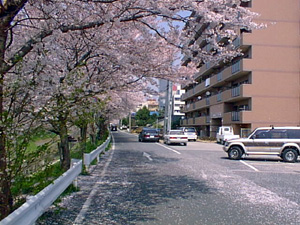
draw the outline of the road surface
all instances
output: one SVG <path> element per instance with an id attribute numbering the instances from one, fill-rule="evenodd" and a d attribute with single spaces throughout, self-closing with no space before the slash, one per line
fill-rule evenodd
<path id="1" fill-rule="evenodd" d="M 248 157 L 238 161 L 228 159 L 221 145 L 215 143 L 189 142 L 187 146 L 174 145 L 168 146 L 161 143 L 139 143 L 136 135 L 118 131 L 113 133 L 114 147 L 101 158 L 101 162 L 93 170 L 89 176 L 79 176 L 79 183 L 80 191 L 67 197 L 59 204 L 62 209 L 58 210 L 52 206 L 36 224 L 125 224 L 155 225 L 222 224 L 300 224 L 300 199 L 299 195 L 300 181 L 300 162 L 294 163 L 285 163 L 276 157 Z"/>

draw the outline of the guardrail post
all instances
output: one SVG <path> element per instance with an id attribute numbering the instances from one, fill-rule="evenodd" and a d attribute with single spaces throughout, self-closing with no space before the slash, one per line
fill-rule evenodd
<path id="1" fill-rule="evenodd" d="M 78 176 L 73 180 L 73 184 L 76 189 L 78 188 Z M 73 165 L 79 162 L 81 160 L 75 159 L 71 159 L 71 167 L 75 166 Z"/>

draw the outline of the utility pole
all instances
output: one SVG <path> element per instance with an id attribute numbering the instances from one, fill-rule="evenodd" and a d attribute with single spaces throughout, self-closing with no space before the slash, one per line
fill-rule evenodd
<path id="1" fill-rule="evenodd" d="M 128 124 L 129 122 L 128 127 L 128 131 L 130 134 L 131 130 L 131 113 L 130 106 L 128 106 L 128 102 L 127 93 L 126 94 L 126 105 L 128 108 L 129 113 L 128 114 Z"/>
<path id="2" fill-rule="evenodd" d="M 168 133 L 166 132 L 170 130 L 171 130 L 172 114 L 172 104 L 173 100 L 172 93 L 172 86 L 173 86 L 172 82 L 168 80 L 167 83 L 166 95 L 165 110 L 164 128 L 164 134 Z"/>
<path id="3" fill-rule="evenodd" d="M 131 131 L 131 111 L 129 109 L 129 134 Z"/>

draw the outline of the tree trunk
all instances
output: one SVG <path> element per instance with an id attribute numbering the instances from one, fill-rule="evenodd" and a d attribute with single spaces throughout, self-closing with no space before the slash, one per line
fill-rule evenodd
<path id="1" fill-rule="evenodd" d="M 80 145 L 82 156 L 83 159 L 84 152 L 86 148 L 87 134 L 87 125 L 84 125 L 80 127 L 80 134 L 81 136 L 80 141 Z"/>
<path id="2" fill-rule="evenodd" d="M 70 167 L 71 162 L 70 155 L 69 143 L 67 129 L 67 124 L 65 120 L 60 120 L 60 129 L 59 133 L 60 139 L 60 143 L 59 145 L 61 157 L 60 156 L 61 162 L 61 168 L 65 171 L 67 171 Z"/>
<path id="3" fill-rule="evenodd" d="M 96 122 L 97 128 L 97 140 L 99 140 L 104 136 L 106 128 L 105 127 L 105 119 L 103 117 L 99 117 Z"/>
<path id="4" fill-rule="evenodd" d="M 3 69 L 4 65 L 5 49 L 7 36 L 6 27 L 2 24 L 0 24 L 0 81 L 0 124 L 1 122 L 0 129 L 0 219 L 4 218 L 11 212 L 13 204 L 13 200 L 11 192 L 11 180 L 8 174 L 7 154 L 7 150 L 5 145 L 6 141 L 6 129 L 5 125 L 4 106 L 3 100 L 4 92 L 4 76 L 6 72 Z"/>

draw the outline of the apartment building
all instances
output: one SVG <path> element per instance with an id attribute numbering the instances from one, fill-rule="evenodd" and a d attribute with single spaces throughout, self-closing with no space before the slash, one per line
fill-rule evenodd
<path id="1" fill-rule="evenodd" d="M 173 85 L 173 103 L 173 110 L 172 115 L 176 117 L 180 117 L 185 116 L 185 114 L 181 112 L 181 108 L 184 107 L 185 104 L 186 103 L 181 100 L 181 96 L 185 93 L 185 90 L 183 89 L 181 89 L 181 85 Z"/>
<path id="2" fill-rule="evenodd" d="M 250 7 L 252 11 L 257 12 L 261 15 L 256 21 L 268 24 L 266 29 L 245 32 L 241 29 L 239 37 L 234 40 L 234 45 L 243 51 L 243 57 L 237 57 L 229 63 L 205 63 L 195 75 L 194 83 L 185 86 L 186 93 L 181 97 L 185 104 L 181 111 L 185 113 L 185 119 L 181 121 L 181 126 L 195 126 L 199 132 L 200 136 L 209 136 L 214 137 L 219 126 L 232 125 L 235 133 L 244 136 L 257 127 L 274 125 L 275 126 L 296 126 L 300 125 L 300 39 L 300 25 L 299 21 L 300 9 L 300 4 L 299 0 L 276 1 L 272 0 L 252 0 L 243 6 Z M 210 48 L 199 37 L 199 48 Z M 189 62 L 184 60 L 183 65 Z"/>

